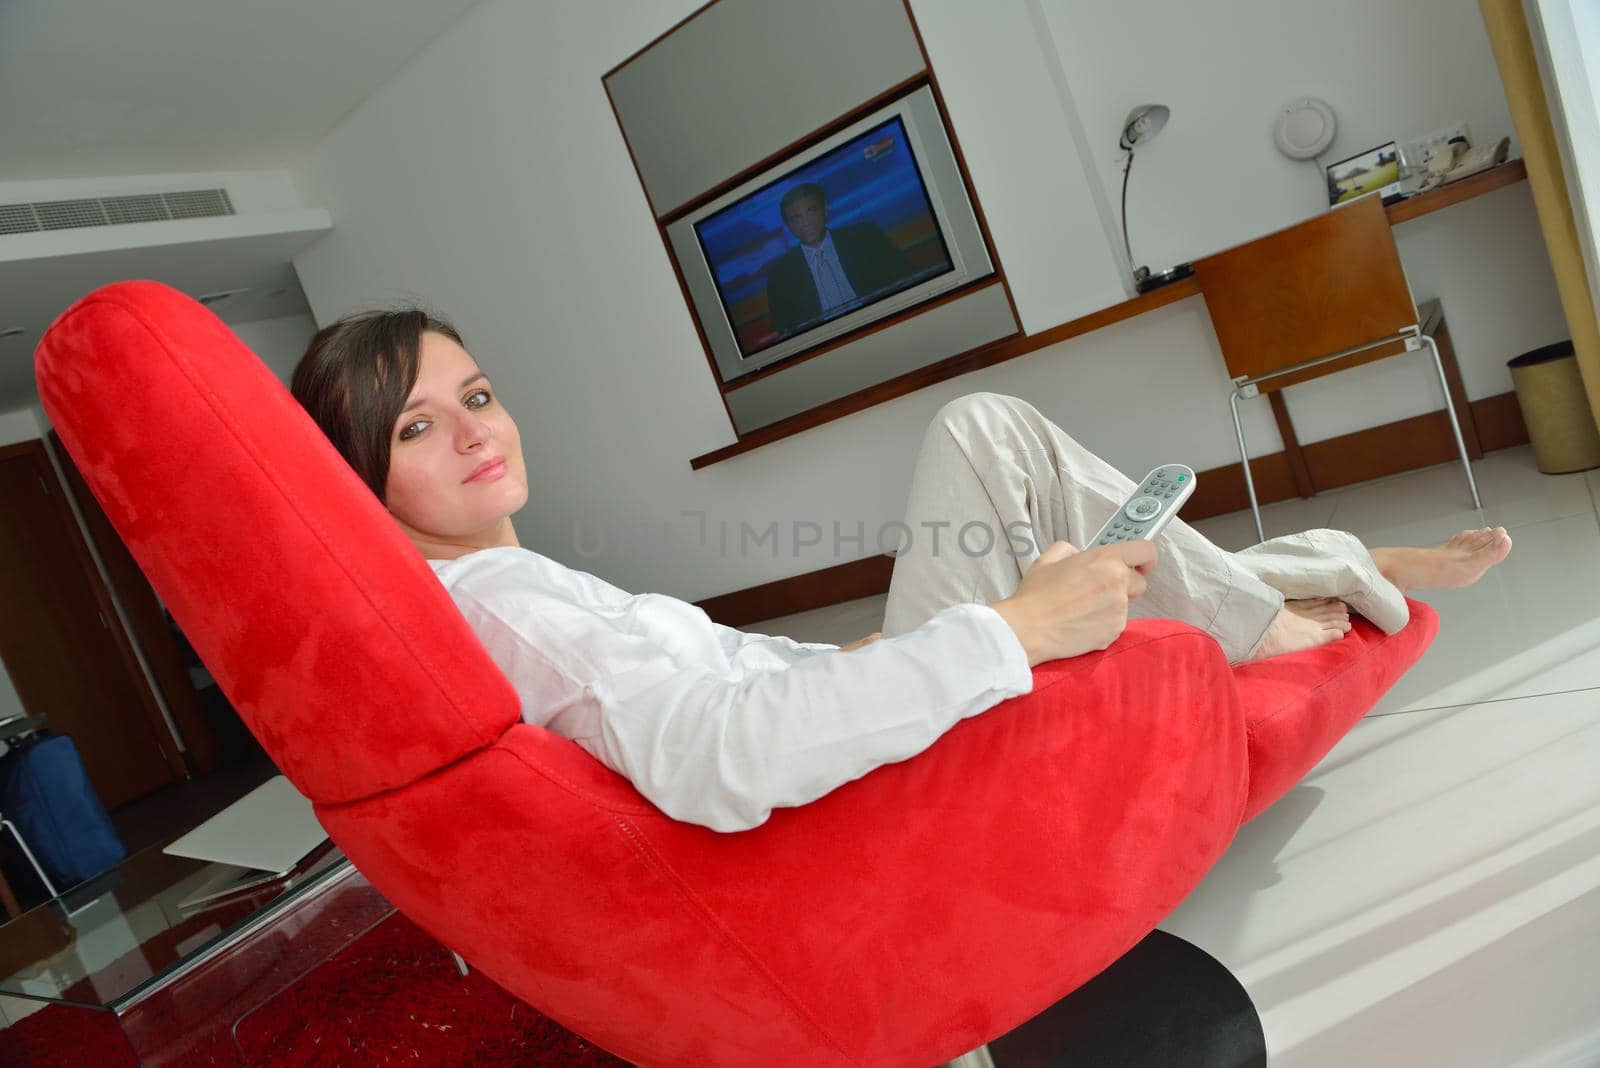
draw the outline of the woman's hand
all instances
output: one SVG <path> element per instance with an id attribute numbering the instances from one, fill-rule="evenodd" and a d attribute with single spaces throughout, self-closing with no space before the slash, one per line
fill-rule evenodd
<path id="1" fill-rule="evenodd" d="M 1046 549 L 1027 571 L 1014 595 L 991 605 L 1015 632 L 1028 656 L 1030 667 L 1054 659 L 1074 656 L 1108 647 L 1126 628 L 1129 603 L 1146 591 L 1146 574 L 1156 565 L 1156 547 L 1148 541 L 1132 541 L 1080 550 L 1060 540 Z"/>
<path id="2" fill-rule="evenodd" d="M 873 642 L 881 637 L 881 632 L 874 632 L 874 633 L 845 645 L 839 647 L 839 651 L 846 652 L 861 648 Z"/>

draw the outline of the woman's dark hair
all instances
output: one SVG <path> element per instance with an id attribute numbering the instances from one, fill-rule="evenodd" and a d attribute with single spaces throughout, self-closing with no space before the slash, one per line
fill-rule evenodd
<path id="1" fill-rule="evenodd" d="M 379 500 L 384 500 L 394 426 L 419 376 L 421 335 L 432 331 L 463 345 L 460 334 L 446 321 L 418 308 L 366 311 L 347 316 L 317 332 L 294 370 L 290 391 Z"/>

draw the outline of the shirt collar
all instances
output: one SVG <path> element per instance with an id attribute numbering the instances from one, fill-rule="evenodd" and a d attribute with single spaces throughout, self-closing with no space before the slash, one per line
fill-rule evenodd
<path id="1" fill-rule="evenodd" d="M 803 244 L 800 247 L 809 260 L 817 260 L 832 251 L 833 245 L 831 229 L 825 232 L 824 240 L 814 248 Z"/>

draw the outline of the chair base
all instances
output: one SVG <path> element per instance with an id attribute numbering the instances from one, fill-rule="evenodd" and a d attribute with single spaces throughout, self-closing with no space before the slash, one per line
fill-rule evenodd
<path id="1" fill-rule="evenodd" d="M 1024 1024 L 988 1044 L 989 1063 L 999 1068 L 1038 1068 L 1070 1065 L 1074 1068 L 1171 1068 L 1264 1068 L 1268 1061 L 1260 1018 L 1246 991 L 1227 969 L 1204 951 L 1173 935 L 1156 930 L 1090 982 Z"/>

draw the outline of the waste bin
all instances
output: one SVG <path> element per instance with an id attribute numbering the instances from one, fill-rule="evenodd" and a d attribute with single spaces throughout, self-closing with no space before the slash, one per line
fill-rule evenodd
<path id="1" fill-rule="evenodd" d="M 1588 402 L 1571 341 L 1546 346 L 1513 358 L 1508 363 L 1517 397 L 1535 454 L 1538 470 L 1548 474 L 1568 473 L 1600 467 L 1600 432 Z"/>

